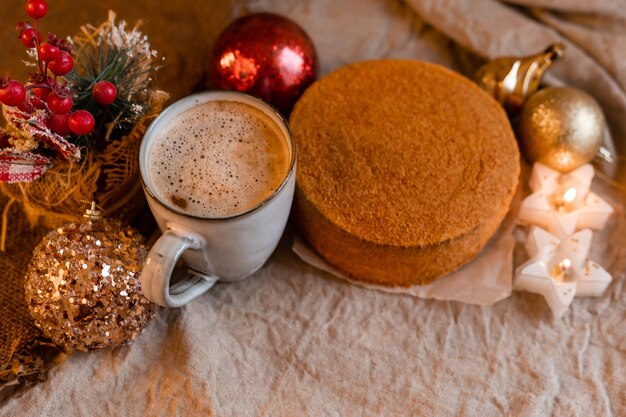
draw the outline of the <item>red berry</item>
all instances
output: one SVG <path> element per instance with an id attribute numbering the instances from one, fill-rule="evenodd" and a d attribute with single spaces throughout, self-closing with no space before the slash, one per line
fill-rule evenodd
<path id="1" fill-rule="evenodd" d="M 106 106 L 112 104 L 115 100 L 117 96 L 117 90 L 116 86 L 112 83 L 108 81 L 98 81 L 94 86 L 92 90 L 92 95 L 96 102 L 102 105 Z"/>
<path id="2" fill-rule="evenodd" d="M 56 82 L 55 82 L 54 78 L 49 76 L 48 78 L 48 82 L 47 83 L 43 82 L 44 81 L 37 83 L 45 86 L 43 87 L 38 87 L 30 89 L 33 95 L 34 95 L 42 100 L 46 100 L 48 96 L 53 90 L 52 88 L 47 85 L 51 85 L 53 87 L 57 86 Z"/>
<path id="3" fill-rule="evenodd" d="M 63 136 L 71 134 L 68 122 L 70 117 L 69 112 L 64 114 L 53 114 L 48 118 L 47 123 L 48 128 L 54 133 Z"/>
<path id="4" fill-rule="evenodd" d="M 36 42 L 35 37 L 37 36 L 39 42 L 42 39 L 41 34 L 36 32 L 34 28 L 30 27 L 25 29 L 21 32 L 19 37 L 23 45 L 29 48 L 32 48 L 36 46 Z"/>
<path id="5" fill-rule="evenodd" d="M 17 81 L 11 80 L 4 88 L 0 89 L 0 102 L 8 106 L 18 106 L 24 102 L 26 95 L 26 91 L 23 85 Z"/>
<path id="6" fill-rule="evenodd" d="M 87 135 L 87 134 L 91 133 L 95 125 L 95 120 L 91 113 L 85 110 L 77 110 L 70 115 L 68 123 L 71 132 L 79 136 Z"/>
<path id="7" fill-rule="evenodd" d="M 48 67 L 52 73 L 58 76 L 62 76 L 68 73 L 72 70 L 73 66 L 73 60 L 70 54 L 64 50 L 60 50 L 58 56 L 55 60 L 48 62 Z"/>
<path id="8" fill-rule="evenodd" d="M 50 88 L 40 87 L 36 87 L 38 88 L 33 88 L 30 90 L 33 94 L 35 96 L 43 100 L 46 100 L 48 96 L 52 91 Z"/>
<path id="9" fill-rule="evenodd" d="M 28 0 L 26 6 L 26 11 L 29 16 L 34 19 L 38 19 L 42 18 L 47 14 L 48 8 L 47 4 L 45 0 Z"/>
<path id="10" fill-rule="evenodd" d="M 69 112 L 72 108 L 73 104 L 73 100 L 71 96 L 65 96 L 67 97 L 60 96 L 55 92 L 53 92 L 48 95 L 47 100 L 48 109 L 55 114 L 64 114 Z"/>
<path id="11" fill-rule="evenodd" d="M 59 55 L 59 49 L 55 46 L 48 43 L 44 43 L 40 45 L 38 50 L 40 58 L 44 61 L 49 62 L 55 60 Z"/>

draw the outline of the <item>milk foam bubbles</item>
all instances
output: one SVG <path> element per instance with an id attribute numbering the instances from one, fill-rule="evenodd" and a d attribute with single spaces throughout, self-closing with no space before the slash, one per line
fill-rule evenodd
<path id="1" fill-rule="evenodd" d="M 148 152 L 149 177 L 159 198 L 174 207 L 191 215 L 203 217 L 226 217 L 247 211 L 256 206 L 273 194 L 283 182 L 290 168 L 290 150 L 286 138 L 276 123 L 259 109 L 243 103 L 224 101 L 210 101 L 195 106 L 176 116 L 158 133 Z"/>

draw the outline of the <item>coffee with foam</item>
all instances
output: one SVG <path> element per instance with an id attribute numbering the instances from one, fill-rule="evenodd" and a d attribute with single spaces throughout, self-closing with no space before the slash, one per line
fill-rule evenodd
<path id="1" fill-rule="evenodd" d="M 245 212 L 257 206 L 275 192 L 284 181 L 290 168 L 291 154 L 287 139 L 277 124 L 262 111 L 248 104 L 228 101 L 210 101 L 193 107 L 174 117 L 156 136 L 148 152 L 149 177 L 160 200 L 188 214 L 201 217 L 226 217 Z"/>

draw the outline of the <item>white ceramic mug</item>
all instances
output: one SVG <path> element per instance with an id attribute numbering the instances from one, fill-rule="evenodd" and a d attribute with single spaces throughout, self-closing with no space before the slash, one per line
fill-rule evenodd
<path id="1" fill-rule="evenodd" d="M 273 108 L 260 100 L 242 93 L 227 91 L 209 91 L 184 98 L 164 110 L 146 131 L 140 149 L 140 168 L 144 191 L 150 207 L 163 234 L 150 250 L 141 275 L 142 290 L 149 300 L 162 306 L 179 307 L 211 288 L 218 280 L 228 282 L 241 280 L 249 276 L 262 267 L 276 247 L 283 233 L 289 214 L 294 194 L 296 171 L 296 148 L 287 121 Z M 151 145 L 162 128 L 176 116 L 195 106 L 210 101 L 232 101 L 246 104 L 261 110 L 276 123 L 288 143 L 290 155 L 290 168 L 279 188 L 263 202 L 245 212 L 223 217 L 200 217 L 188 214 L 158 197 L 148 173 L 147 159 Z M 186 277 L 170 287 L 170 280 L 176 263 L 181 256 L 189 268 Z"/>

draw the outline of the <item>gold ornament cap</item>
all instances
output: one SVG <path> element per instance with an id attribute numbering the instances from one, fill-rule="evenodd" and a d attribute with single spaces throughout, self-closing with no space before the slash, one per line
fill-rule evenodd
<path id="1" fill-rule="evenodd" d="M 559 42 L 549 46 L 541 53 L 525 57 L 504 57 L 493 60 L 482 66 L 475 75 L 475 79 L 479 86 L 493 97 L 511 114 L 515 114 L 519 112 L 527 98 L 538 89 L 545 71 L 559 58 L 564 54 L 565 43 Z"/>
<path id="2" fill-rule="evenodd" d="M 87 202 L 88 201 L 83 201 L 83 203 L 87 203 L 90 204 L 90 208 L 86 209 L 84 215 L 83 213 L 83 218 L 89 221 L 93 222 L 98 221 L 102 219 L 102 214 L 101 207 L 98 206 L 95 201 Z"/>

